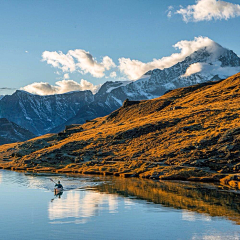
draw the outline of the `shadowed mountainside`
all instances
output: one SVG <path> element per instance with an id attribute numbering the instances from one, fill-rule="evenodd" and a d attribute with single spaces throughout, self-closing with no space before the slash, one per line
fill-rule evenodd
<path id="1" fill-rule="evenodd" d="M 5 118 L 32 132 L 36 135 L 40 135 L 48 133 L 50 129 L 54 128 L 59 125 L 62 124 L 75 115 L 79 111 L 81 107 L 86 105 L 93 101 L 93 95 L 91 91 L 78 91 L 70 92 L 62 94 L 50 95 L 42 96 L 29 93 L 21 90 L 17 90 L 16 92 L 11 95 L 7 95 L 3 97 L 0 101 L 0 117 Z"/>
<path id="2" fill-rule="evenodd" d="M 71 125 L 64 131 L 58 134 L 50 134 L 22 143 L 0 146 L 0 155 L 13 161 L 2 167 L 15 167 L 15 169 L 40 169 L 44 167 L 52 167 L 52 171 L 58 167 L 57 171 L 68 172 L 101 173 L 128 176 L 136 176 L 161 179 L 173 179 L 211 181 L 218 181 L 227 174 L 238 174 L 240 169 L 240 73 L 221 81 L 204 83 L 171 91 L 159 98 L 143 101 L 125 101 L 122 107 L 105 117 L 94 119 L 82 125 Z M 240 179 L 240 177 L 235 176 L 235 180 Z"/>
<path id="3" fill-rule="evenodd" d="M 21 127 L 18 125 L 12 122 L 11 122 L 5 118 L 0 118 L 0 145 L 10 143 L 16 142 L 20 142 L 28 140 L 35 137 L 37 136 L 35 135 L 26 129 Z"/>

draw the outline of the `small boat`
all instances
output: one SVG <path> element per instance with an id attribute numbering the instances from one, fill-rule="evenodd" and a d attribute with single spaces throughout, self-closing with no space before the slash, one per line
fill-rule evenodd
<path id="1" fill-rule="evenodd" d="M 63 188 L 54 188 L 54 191 L 55 195 L 59 194 L 59 193 L 63 192 Z"/>

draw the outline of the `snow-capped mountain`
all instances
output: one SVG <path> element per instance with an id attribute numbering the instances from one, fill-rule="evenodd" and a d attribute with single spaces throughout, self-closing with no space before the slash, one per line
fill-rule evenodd
<path id="1" fill-rule="evenodd" d="M 173 66 L 162 70 L 156 69 L 149 71 L 136 81 L 118 81 L 114 82 L 110 81 L 103 84 L 97 93 L 94 95 L 89 91 L 73 92 L 64 94 L 45 96 L 34 95 L 23 91 L 16 91 L 12 96 L 4 96 L 0 101 L 0 117 L 4 117 L 28 129 L 37 135 L 49 132 L 58 132 L 64 129 L 65 125 L 77 123 L 80 124 L 97 117 L 104 116 L 121 107 L 125 99 L 136 100 L 152 99 L 163 95 L 166 91 L 181 87 L 184 87 L 208 81 L 223 79 L 228 77 L 240 71 L 240 59 L 234 52 L 223 47 L 214 42 L 211 46 L 201 48 Z"/>
<path id="2" fill-rule="evenodd" d="M 152 99 L 161 96 L 167 91 L 173 89 L 192 85 L 208 81 L 226 78 L 240 71 L 240 58 L 232 51 L 226 49 L 217 44 L 212 49 L 208 49 L 207 47 L 200 49 L 189 56 L 185 58 L 185 60 L 176 64 L 170 68 L 166 68 L 162 70 L 156 69 L 149 71 L 141 78 L 124 86 L 114 89 L 108 94 L 107 99 L 108 102 L 117 102 L 120 106 L 126 98 L 133 100 Z"/>
<path id="3" fill-rule="evenodd" d="M 94 101 L 87 105 L 82 106 L 78 113 L 67 121 L 60 125 L 55 128 L 51 129 L 50 132 L 57 132 L 62 131 L 65 127 L 65 125 L 75 124 L 76 123 L 80 124 L 85 123 L 86 120 L 90 120 L 99 117 L 105 116 L 120 107 L 122 103 L 117 99 L 116 101 L 113 96 L 113 98 L 109 98 L 109 93 L 115 89 L 119 89 L 123 87 L 132 82 L 133 81 L 108 81 L 103 84 L 99 90 L 94 96 Z M 121 92 L 117 90 L 116 96 L 121 97 Z"/>
<path id="4" fill-rule="evenodd" d="M 94 97 L 91 91 L 79 91 L 56 95 L 41 96 L 28 93 L 28 92 L 18 90 L 13 94 L 4 96 L 0 101 L 0 117 L 5 118 L 29 130 L 35 134 L 39 135 L 47 133 L 51 129 L 57 126 L 62 124 L 72 117 L 76 115 L 80 108 L 88 104 L 94 100 Z"/>
<path id="5" fill-rule="evenodd" d="M 36 137 L 34 134 L 27 130 L 12 122 L 11 122 L 5 118 L 0 118 L 0 145 L 8 143 L 18 142 L 19 141 L 25 141 L 32 138 Z"/>
<path id="6" fill-rule="evenodd" d="M 217 80 L 226 78 L 240 71 L 240 58 L 232 51 L 224 48 L 215 42 L 212 46 L 202 48 L 185 58 L 185 60 L 176 64 L 169 68 L 165 68 L 164 70 L 156 69 L 149 71 L 136 81 L 122 82 L 106 82 L 94 96 L 94 101 L 87 105 L 83 106 L 81 110 L 72 118 L 71 118 L 64 124 L 53 130 L 53 132 L 63 130 L 65 125 L 77 123 L 84 123 L 87 118 L 88 120 L 107 115 L 118 108 L 122 106 L 124 100 L 128 98 L 130 100 L 137 100 L 152 99 L 163 95 L 166 91 L 182 87 L 184 87 L 213 80 Z"/>

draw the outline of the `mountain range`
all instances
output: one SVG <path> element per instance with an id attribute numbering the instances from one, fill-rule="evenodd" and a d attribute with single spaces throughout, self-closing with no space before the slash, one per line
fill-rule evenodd
<path id="1" fill-rule="evenodd" d="M 240 73 L 223 80 L 212 81 L 173 90 L 158 98 L 139 101 L 125 101 L 121 107 L 107 116 L 88 121 L 84 124 L 77 124 L 69 126 L 62 132 L 55 134 L 48 134 L 23 142 L 0 146 L 0 163 L 2 158 L 9 159 L 8 163 L 0 165 L 0 167 L 22 170 L 64 172 L 68 173 L 73 172 L 77 173 L 115 175 L 124 177 L 137 176 L 144 178 L 202 181 L 222 181 L 240 189 L 240 180 L 239 176 L 240 166 Z"/>
<path id="2" fill-rule="evenodd" d="M 88 104 L 94 100 L 93 95 L 91 91 L 85 91 L 71 92 L 63 94 L 46 96 L 42 96 L 31 94 L 22 90 L 18 90 L 11 95 L 7 95 L 3 97 L 0 101 L 0 116 L 6 118 L 11 121 L 27 129 L 37 135 L 40 135 L 49 132 L 53 128 L 65 122 L 70 118 L 76 115 L 77 113 L 83 106 Z"/>
<path id="3" fill-rule="evenodd" d="M 175 89 L 214 80 L 224 79 L 240 71 L 240 59 L 234 52 L 223 47 L 216 43 L 210 47 L 204 47 L 193 53 L 187 57 L 181 62 L 179 62 L 171 67 L 163 69 L 155 69 L 147 72 L 139 79 L 135 81 L 109 81 L 103 84 L 97 93 L 94 96 L 91 91 L 79 91 L 55 95 L 41 96 L 18 90 L 14 94 L 5 96 L 0 101 L 0 117 L 8 119 L 23 127 L 28 129 L 36 135 L 41 135 L 50 132 L 58 132 L 63 130 L 66 125 L 75 124 L 81 124 L 88 120 L 104 116 L 121 107 L 125 99 L 134 100 L 136 101 L 156 98 L 162 95 L 166 92 Z"/>

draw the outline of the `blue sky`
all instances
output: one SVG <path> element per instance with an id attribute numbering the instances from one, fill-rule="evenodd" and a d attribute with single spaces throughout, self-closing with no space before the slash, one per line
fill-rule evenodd
<path id="1" fill-rule="evenodd" d="M 180 51 L 173 49 L 173 45 L 182 40 L 192 41 L 195 37 L 202 36 L 210 38 L 225 47 L 233 50 L 236 54 L 240 55 L 240 17 L 218 20 L 191 22 L 186 23 L 180 14 L 172 14 L 171 19 L 167 15 L 169 6 L 173 6 L 175 11 L 180 9 L 179 5 L 185 7 L 196 4 L 195 0 L 133 0 L 129 1 L 121 0 L 111 0 L 47 1 L 24 0 L 20 1 L 1 1 L 0 16 L 0 72 L 0 94 L 10 94 L 17 89 L 36 82 L 46 82 L 52 84 L 63 79 L 64 74 L 69 73 L 67 78 L 79 82 L 82 78 L 94 84 L 101 84 L 108 80 L 128 79 L 125 75 L 118 71 L 118 59 L 123 57 L 138 60 L 145 63 Z M 64 55 L 70 50 L 81 49 L 91 54 L 100 63 L 104 56 L 109 56 L 116 65 L 102 77 L 95 77 L 89 73 L 82 73 L 78 71 L 68 72 L 63 72 L 45 61 L 41 61 L 43 52 L 62 51 Z M 110 71 L 114 71 L 118 74 L 114 79 L 109 77 Z M 227 0 L 228 3 L 239 4 L 239 0 Z M 1 88 L 9 88 L 12 90 L 5 90 Z"/>

